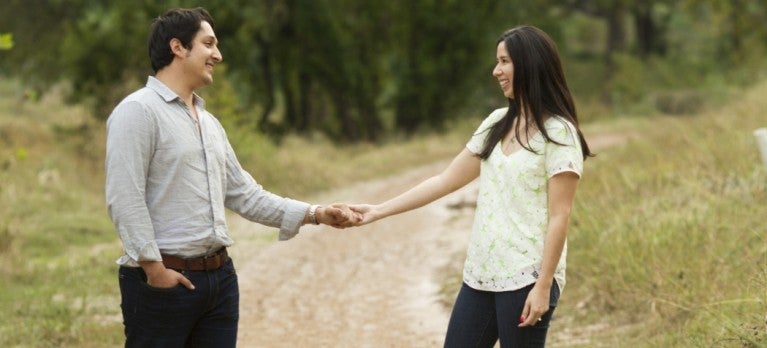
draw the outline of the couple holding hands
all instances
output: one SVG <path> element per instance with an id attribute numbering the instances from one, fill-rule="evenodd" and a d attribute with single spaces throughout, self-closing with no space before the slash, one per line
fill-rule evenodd
<path id="1" fill-rule="evenodd" d="M 499 340 L 502 347 L 544 347 L 552 314 L 565 284 L 566 237 L 574 198 L 585 158 L 592 155 L 578 125 L 575 107 L 563 73 L 556 46 L 546 33 L 532 26 L 519 26 L 504 32 L 497 41 L 493 73 L 509 106 L 492 111 L 469 138 L 465 147 L 443 171 L 381 204 L 334 204 L 323 207 L 281 197 L 263 189 L 239 163 L 219 121 L 205 109 L 205 101 L 193 92 L 212 83 L 215 66 L 223 60 L 211 15 L 203 8 L 170 10 L 153 21 L 148 40 L 149 57 L 155 75 L 148 77 L 146 86 L 129 95 L 117 105 L 107 120 L 106 173 L 106 200 L 108 212 L 121 239 L 125 254 L 117 260 L 126 347 L 235 347 L 239 314 L 239 292 L 234 264 L 225 249 L 233 244 L 227 229 L 224 210 L 229 209 L 250 220 L 278 228 L 281 241 L 294 237 L 304 223 L 321 223 L 341 228 L 362 225 L 423 206 L 479 178 L 477 205 L 463 272 L 463 282 L 451 315 L 444 344 L 448 347 L 491 347 Z"/>

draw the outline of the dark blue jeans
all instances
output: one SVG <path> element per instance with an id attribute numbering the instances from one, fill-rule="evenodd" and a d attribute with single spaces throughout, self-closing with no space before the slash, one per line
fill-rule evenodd
<path id="1" fill-rule="evenodd" d="M 519 322 L 528 294 L 534 285 L 513 291 L 501 292 L 491 292 L 476 290 L 463 283 L 460 290 L 449 321 L 444 347 L 448 348 L 483 347 L 492 347 L 500 339 L 501 347 L 544 347 L 549 324 L 558 301 L 560 292 L 555 281 L 551 287 L 550 302 L 550 308 L 536 325 L 530 327 L 518 328 Z"/>
<path id="2" fill-rule="evenodd" d="M 237 278 L 231 258 L 223 267 L 212 271 L 184 271 L 183 274 L 195 285 L 195 290 L 190 290 L 180 284 L 173 288 L 167 289 L 154 288 L 147 285 L 145 272 L 141 268 L 119 267 L 119 280 L 122 299 L 121 304 L 124 322 L 126 339 L 125 347 L 236 347 L 239 312 L 239 292 Z"/>

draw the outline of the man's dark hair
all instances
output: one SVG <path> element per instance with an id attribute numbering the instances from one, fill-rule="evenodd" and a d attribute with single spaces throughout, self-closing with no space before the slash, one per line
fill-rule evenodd
<path id="1" fill-rule="evenodd" d="M 168 43 L 174 38 L 178 39 L 184 48 L 191 49 L 195 35 L 200 29 L 202 21 L 206 21 L 214 28 L 213 20 L 210 14 L 202 7 L 190 9 L 172 9 L 155 19 L 152 23 L 148 39 L 148 47 L 149 55 L 152 67 L 155 73 L 172 62 L 174 56 Z"/>

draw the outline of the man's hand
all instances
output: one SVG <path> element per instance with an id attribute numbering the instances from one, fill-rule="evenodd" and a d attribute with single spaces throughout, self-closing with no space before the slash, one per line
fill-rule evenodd
<path id="1" fill-rule="evenodd" d="M 316 215 L 317 222 L 337 228 L 345 228 L 347 227 L 356 226 L 362 218 L 361 215 L 354 212 L 345 204 L 341 203 L 334 203 L 329 206 L 317 208 Z"/>
<path id="2" fill-rule="evenodd" d="M 165 268 L 162 262 L 158 261 L 140 261 L 139 263 L 147 276 L 147 283 L 150 287 L 165 289 L 174 287 L 180 283 L 189 289 L 194 290 L 195 288 L 191 281 L 180 273 L 172 269 Z"/>

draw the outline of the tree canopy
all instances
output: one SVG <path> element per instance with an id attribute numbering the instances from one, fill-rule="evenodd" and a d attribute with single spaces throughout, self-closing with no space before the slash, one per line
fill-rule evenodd
<path id="1" fill-rule="evenodd" d="M 352 0 L 233 0 L 189 1 L 7 0 L 0 17 L 0 75 L 21 77 L 30 87 L 41 89 L 60 81 L 70 81 L 73 101 L 91 101 L 97 118 L 105 118 L 116 102 L 151 74 L 146 51 L 146 36 L 152 19 L 171 7 L 205 6 L 213 15 L 225 65 L 225 79 L 235 96 L 231 111 L 237 123 L 273 134 L 318 131 L 340 141 L 374 141 L 388 132 L 411 134 L 423 129 L 438 129 L 463 112 L 472 99 L 485 100 L 489 90 L 498 94 L 490 74 L 494 61 L 494 42 L 503 31 L 518 24 L 537 25 L 549 33 L 558 44 L 576 96 L 597 98 L 607 104 L 641 99 L 646 92 L 641 86 L 651 78 L 654 87 L 693 86 L 701 81 L 691 76 L 679 77 L 672 73 L 704 74 L 763 63 L 767 33 L 767 5 L 764 1 L 576 0 L 559 1 L 445 0 L 398 0 L 365 2 Z"/>

